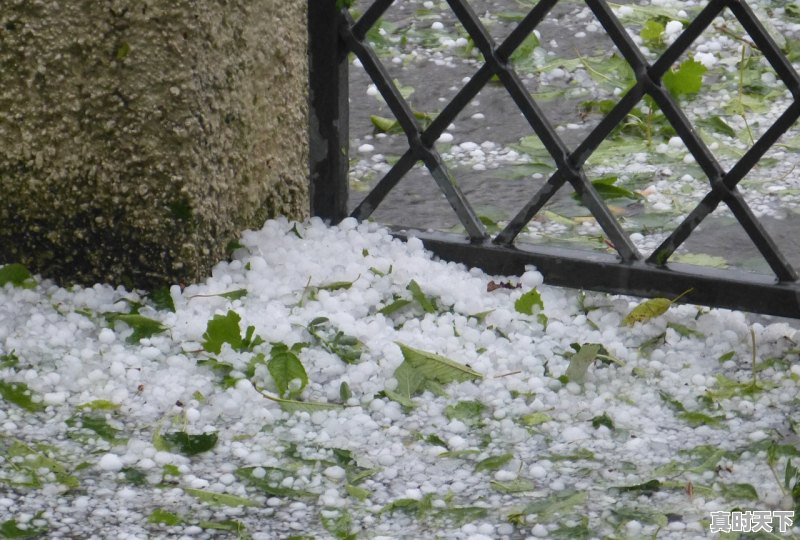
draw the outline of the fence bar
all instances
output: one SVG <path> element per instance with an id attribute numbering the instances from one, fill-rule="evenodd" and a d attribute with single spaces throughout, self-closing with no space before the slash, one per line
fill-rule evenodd
<path id="1" fill-rule="evenodd" d="M 571 249 L 535 245 L 498 246 L 489 242 L 479 245 L 471 244 L 458 235 L 445 233 L 416 231 L 398 231 L 393 235 L 404 240 L 412 236 L 419 238 L 427 248 L 442 259 L 480 268 L 490 275 L 522 275 L 526 265 L 533 265 L 544 277 L 545 282 L 549 285 L 636 296 L 673 298 L 690 289 L 694 290 L 680 300 L 686 303 L 751 311 L 771 315 L 800 318 L 800 291 L 790 284 L 776 283 L 773 277 L 730 269 L 714 269 L 672 262 L 659 268 L 640 260 L 622 264 L 615 255 Z"/>
<path id="2" fill-rule="evenodd" d="M 336 0 L 313 0 L 308 3 L 309 74 L 309 150 L 311 215 L 318 216 L 335 224 L 347 216 L 349 158 L 348 154 L 349 138 L 348 73 L 347 50 L 339 35 L 340 14 L 336 7 Z"/>

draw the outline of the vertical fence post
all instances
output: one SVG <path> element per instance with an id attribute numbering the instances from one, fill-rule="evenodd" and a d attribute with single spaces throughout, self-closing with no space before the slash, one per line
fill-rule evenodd
<path id="1" fill-rule="evenodd" d="M 311 215 L 320 217 L 335 224 L 347 216 L 348 181 L 349 159 L 348 154 L 349 136 L 348 81 L 348 66 L 346 49 L 339 35 L 340 14 L 336 6 L 336 0 L 308 0 L 309 76 L 309 129 L 310 189 Z"/>

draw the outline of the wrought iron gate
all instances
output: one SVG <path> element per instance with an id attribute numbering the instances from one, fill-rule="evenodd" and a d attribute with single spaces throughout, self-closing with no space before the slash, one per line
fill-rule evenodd
<path id="1" fill-rule="evenodd" d="M 466 0 L 446 0 L 482 55 L 485 62 L 424 130 L 365 37 L 368 31 L 392 4 L 394 0 L 375 0 L 356 22 L 338 0 L 309 0 L 311 188 L 313 214 L 336 223 L 348 215 L 348 54 L 355 53 L 408 138 L 408 149 L 350 215 L 360 220 L 366 220 L 415 163 L 423 162 L 468 234 L 398 232 L 398 237 L 413 234 L 440 257 L 480 268 L 492 274 L 520 274 L 529 263 L 538 267 L 548 284 L 623 294 L 673 297 L 691 288 L 685 302 L 800 318 L 800 288 L 798 276 L 737 189 L 738 184 L 800 116 L 800 77 L 744 0 L 711 0 L 656 61 L 649 64 L 605 0 L 585 1 L 635 74 L 636 82 L 573 152 L 568 149 L 509 63 L 509 58 L 560 0 L 540 0 L 500 44 L 496 44 Z M 660 79 L 719 14 L 729 8 L 793 96 L 792 103 L 731 169 L 724 171 Z M 700 203 L 649 257 L 643 258 L 583 170 L 584 163 L 646 94 L 657 104 L 709 179 L 709 190 Z M 442 160 L 435 143 L 446 128 L 489 81 L 496 75 L 556 163 L 557 169 L 499 234 L 491 237 Z M 716 269 L 670 262 L 673 253 L 720 203 L 726 204 L 774 273 L 765 275 L 729 269 Z M 568 182 L 597 221 L 615 250 L 616 255 L 561 248 L 514 244 L 518 235 L 559 189 Z"/>

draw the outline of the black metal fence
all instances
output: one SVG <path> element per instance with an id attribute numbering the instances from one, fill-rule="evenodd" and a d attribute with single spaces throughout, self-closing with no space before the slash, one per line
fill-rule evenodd
<path id="1" fill-rule="evenodd" d="M 350 214 L 360 220 L 367 219 L 416 163 L 423 162 L 466 230 L 466 235 L 398 230 L 398 236 L 414 235 L 441 258 L 479 267 L 492 274 L 520 274 L 528 264 L 536 265 L 548 284 L 623 294 L 674 297 L 691 288 L 684 302 L 800 318 L 800 290 L 797 274 L 745 201 L 737 185 L 800 116 L 800 77 L 744 0 L 711 0 L 656 61 L 650 64 L 604 0 L 585 1 L 635 74 L 636 82 L 573 152 L 568 149 L 514 70 L 509 58 L 560 0 L 540 0 L 500 44 L 496 44 L 466 0 L 446 0 L 484 58 L 484 63 L 424 130 L 365 36 L 394 0 L 375 0 L 356 22 L 337 0 L 309 0 L 311 189 L 313 214 L 336 223 L 348 215 L 348 54 L 355 53 L 408 138 L 408 149 Z M 729 8 L 793 96 L 793 102 L 730 170 L 724 170 L 660 80 L 722 11 Z M 652 97 L 708 178 L 709 192 L 648 258 L 643 258 L 583 170 L 586 160 L 647 94 Z M 556 164 L 556 171 L 496 236 L 489 235 L 434 145 L 445 129 L 495 75 L 504 86 Z M 730 269 L 723 270 L 669 262 L 675 251 L 720 203 L 726 204 L 774 273 L 765 275 Z M 569 183 L 598 222 L 617 254 L 612 254 L 514 243 L 517 236 L 562 186 Z"/>

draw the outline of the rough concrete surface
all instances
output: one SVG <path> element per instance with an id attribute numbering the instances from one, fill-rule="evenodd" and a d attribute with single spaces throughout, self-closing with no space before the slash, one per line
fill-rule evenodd
<path id="1" fill-rule="evenodd" d="M 260 227 L 265 219 L 279 214 L 297 218 L 307 213 L 307 119 L 306 2 L 274 0 L 67 0 L 3 0 L 0 4 L 0 263 L 17 262 L 65 284 L 102 282 L 147 288 L 202 279 L 242 229 Z"/>

